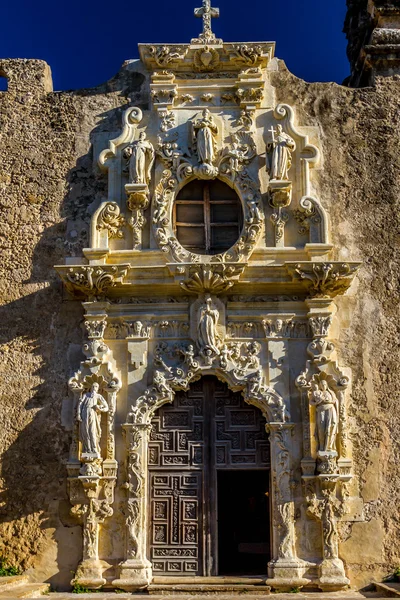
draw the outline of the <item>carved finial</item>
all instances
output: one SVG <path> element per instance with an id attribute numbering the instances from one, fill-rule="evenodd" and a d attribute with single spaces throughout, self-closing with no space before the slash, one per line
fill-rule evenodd
<path id="1" fill-rule="evenodd" d="M 194 11 L 194 15 L 199 18 L 203 18 L 203 32 L 199 35 L 199 39 L 193 40 L 192 39 L 192 43 L 219 43 L 222 41 L 215 38 L 215 34 L 212 32 L 211 21 L 212 18 L 218 18 L 220 14 L 219 8 L 215 8 L 211 6 L 211 0 L 203 0 L 201 8 L 196 8 Z"/>

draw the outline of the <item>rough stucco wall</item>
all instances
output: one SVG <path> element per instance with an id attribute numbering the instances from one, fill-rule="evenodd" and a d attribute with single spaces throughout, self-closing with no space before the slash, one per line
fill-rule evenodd
<path id="1" fill-rule="evenodd" d="M 67 379 L 78 365 L 82 338 L 80 305 L 66 300 L 52 265 L 63 263 L 66 255 L 79 256 L 87 240 L 88 206 L 105 191 L 106 180 L 93 165 L 91 142 L 94 133 L 119 131 L 123 109 L 131 103 L 141 105 L 140 88 L 144 76 L 123 70 L 112 81 L 97 89 L 68 93 L 52 93 L 47 66 L 40 61 L 0 61 L 0 70 L 10 78 L 8 93 L 0 93 L 0 148 L 1 340 L 0 419 L 2 463 L 0 554 L 24 568 L 35 569 L 35 578 L 47 580 L 60 588 L 67 586 L 81 555 L 81 529 L 70 519 L 64 481 L 69 435 L 61 426 L 62 401 L 67 395 Z M 355 471 L 365 505 L 366 522 L 341 525 L 341 553 L 354 584 L 361 586 L 392 571 L 400 561 L 398 544 L 400 480 L 398 465 L 400 430 L 398 410 L 400 259 L 399 237 L 400 143 L 398 98 L 400 93 L 400 80 L 381 80 L 376 88 L 352 90 L 333 84 L 308 84 L 292 76 L 280 62 L 280 70 L 271 76 L 278 100 L 295 106 L 298 125 L 319 125 L 321 132 L 324 170 L 320 171 L 321 201 L 330 214 L 332 241 L 338 249 L 334 259 L 363 260 L 356 295 L 339 299 L 336 326 L 341 364 L 352 368 L 354 381 L 350 412 L 352 418 Z"/>

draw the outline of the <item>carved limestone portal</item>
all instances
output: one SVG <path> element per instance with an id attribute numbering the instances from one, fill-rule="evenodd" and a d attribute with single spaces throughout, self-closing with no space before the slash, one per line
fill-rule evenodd
<path id="1" fill-rule="evenodd" d="M 211 20 L 218 12 L 205 0 L 195 14 L 203 19 L 203 32 L 188 45 L 139 45 L 142 66 L 148 73 L 148 110 L 130 106 L 123 115 L 120 135 L 101 147 L 97 162 L 108 178 L 107 196 L 91 204 L 90 242 L 80 258 L 56 267 L 70 297 L 83 302 L 86 336 L 82 348 L 84 357 L 70 381 L 73 430 L 67 472 L 72 515 L 82 524 L 83 557 L 74 581 L 91 588 L 107 587 L 133 591 L 151 587 L 156 577 L 217 577 L 232 574 L 245 577 L 255 572 L 264 575 L 266 585 L 278 590 L 316 586 L 325 591 L 344 589 L 349 582 L 340 554 L 340 521 L 354 519 L 355 494 L 347 412 L 352 373 L 342 365 L 334 342 L 338 337 L 335 298 L 349 292 L 360 264 L 335 260 L 329 237 L 327 208 L 314 171 L 323 169 L 318 130 L 312 122 L 297 126 L 296 106 L 277 104 L 269 73 L 275 45 L 268 43 L 226 44 L 212 33 Z"/>

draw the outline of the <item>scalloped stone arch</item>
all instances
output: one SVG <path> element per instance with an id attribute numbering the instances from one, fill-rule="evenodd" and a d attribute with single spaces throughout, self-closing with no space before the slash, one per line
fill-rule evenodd
<path id="1" fill-rule="evenodd" d="M 152 418 L 154 414 L 159 408 L 165 404 L 173 402 L 177 391 L 187 391 L 192 383 L 196 382 L 204 376 L 215 376 L 221 381 L 226 384 L 232 392 L 241 392 L 244 398 L 245 402 L 256 407 L 262 412 L 267 424 L 274 423 L 286 423 L 289 419 L 289 414 L 286 408 L 283 398 L 271 388 L 267 388 L 257 395 L 249 393 L 247 379 L 240 382 L 234 378 L 233 374 L 219 367 L 211 367 L 194 374 L 189 380 L 181 380 L 178 384 L 171 383 L 168 393 L 163 394 L 158 392 L 153 388 L 147 389 L 144 394 L 137 399 L 135 404 L 128 415 L 128 422 L 135 424 L 150 424 Z"/>

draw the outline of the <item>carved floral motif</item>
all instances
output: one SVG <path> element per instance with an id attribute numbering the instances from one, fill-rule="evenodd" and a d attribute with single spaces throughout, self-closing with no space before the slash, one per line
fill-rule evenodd
<path id="1" fill-rule="evenodd" d="M 122 228 L 125 223 L 124 217 L 120 215 L 120 208 L 116 202 L 108 202 L 101 211 L 98 216 L 97 221 L 97 229 L 101 231 L 102 230 L 108 230 L 108 235 L 110 239 L 115 238 L 124 238 L 124 233 Z"/>
<path id="2" fill-rule="evenodd" d="M 252 66 L 256 65 L 258 61 L 262 54 L 262 48 L 260 45 L 248 44 L 235 45 L 232 51 L 234 61 L 240 63 L 244 63 Z"/>
<path id="3" fill-rule="evenodd" d="M 149 52 L 156 62 L 157 66 L 161 67 L 165 67 L 171 64 L 184 60 L 187 51 L 188 50 L 179 46 L 169 46 L 164 45 L 160 46 L 152 46 L 149 48 Z"/>
<path id="4" fill-rule="evenodd" d="M 334 297 L 345 293 L 350 286 L 361 263 L 347 263 L 306 262 L 302 263 L 285 263 L 293 280 L 304 281 L 310 295 L 317 298 L 330 297 Z"/>

